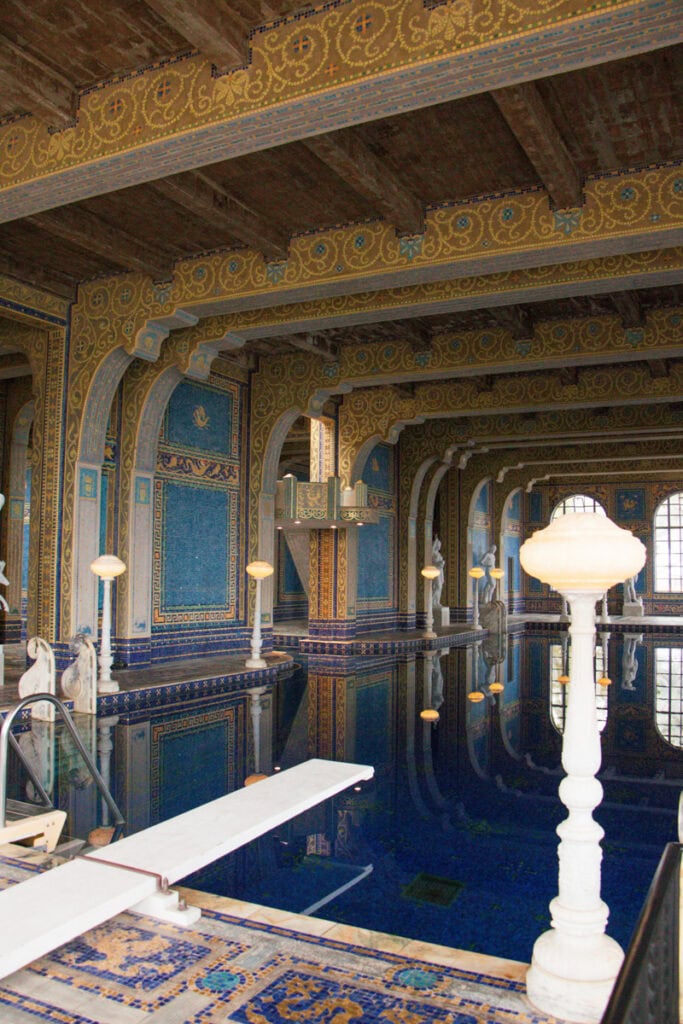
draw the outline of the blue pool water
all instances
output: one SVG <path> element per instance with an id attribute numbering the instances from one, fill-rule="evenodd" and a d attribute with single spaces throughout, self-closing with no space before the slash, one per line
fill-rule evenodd
<path id="1" fill-rule="evenodd" d="M 511 636 L 506 652 L 452 648 L 437 660 L 415 657 L 326 662 L 316 658 L 280 679 L 270 692 L 256 696 L 242 689 L 184 704 L 134 711 L 99 721 L 99 752 L 112 750 L 108 768 L 114 793 L 132 832 L 241 786 L 251 772 L 283 770 L 312 756 L 374 764 L 375 779 L 312 810 L 185 882 L 201 889 L 299 912 L 310 910 L 323 918 L 527 962 L 536 937 L 549 926 L 548 904 L 557 892 L 557 824 L 567 815 L 559 800 L 561 737 L 549 715 L 554 636 Z M 661 671 L 655 684 L 655 641 L 638 641 L 636 678 L 620 679 L 626 640 L 615 635 L 606 653 L 612 678 L 603 737 L 604 801 L 594 815 L 605 829 L 602 896 L 610 908 L 609 933 L 626 947 L 665 843 L 676 838 L 676 816 L 683 754 L 660 736 L 654 724 L 655 692 L 662 689 Z M 84 835 L 102 816 L 96 792 L 75 773 L 66 743 L 60 741 L 54 784 L 62 805 L 70 811 L 71 833 Z M 501 695 L 472 704 L 466 692 L 486 688 L 494 678 L 505 686 Z M 438 708 L 436 726 L 419 718 L 423 708 Z"/>

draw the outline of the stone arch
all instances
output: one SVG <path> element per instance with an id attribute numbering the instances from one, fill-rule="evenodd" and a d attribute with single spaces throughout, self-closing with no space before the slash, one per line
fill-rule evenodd
<path id="1" fill-rule="evenodd" d="M 516 496 L 519 496 L 521 513 L 522 488 L 518 486 L 512 488 L 505 498 L 502 512 L 498 545 L 499 555 L 499 564 L 505 574 L 500 582 L 501 588 L 500 598 L 506 603 L 509 613 L 513 610 L 510 606 L 510 596 L 515 594 L 515 583 L 519 569 L 519 549 L 521 542 L 521 518 L 520 522 L 520 532 L 517 537 L 517 541 L 513 544 L 513 535 L 510 529 L 510 511 L 511 505 Z M 512 561 L 512 576 L 510 571 Z"/>
<path id="2" fill-rule="evenodd" d="M 467 539 L 466 562 L 466 571 L 468 572 L 474 566 L 473 545 L 473 535 L 475 527 L 475 512 L 477 503 L 482 490 L 491 483 L 493 478 L 490 476 L 484 476 L 476 485 L 473 489 L 469 504 L 467 522 Z M 467 601 L 466 606 L 468 609 L 472 607 L 472 588 L 468 586 L 467 591 Z M 489 529 L 487 545 L 491 543 L 491 534 Z M 475 581 L 476 586 L 480 586 L 480 581 Z"/>
<path id="3" fill-rule="evenodd" d="M 121 619 L 119 631 L 127 662 L 148 662 L 151 644 L 154 504 L 153 497 L 158 445 L 163 416 L 172 393 L 184 376 L 175 364 L 161 371 L 149 388 L 140 412 L 136 433 L 131 485 L 127 497 L 128 505 L 127 516 L 129 525 L 126 551 L 127 577 L 120 607 Z"/>
<path id="4" fill-rule="evenodd" d="M 95 372 L 87 393 L 81 424 L 74 483 L 73 585 L 71 594 L 72 606 L 71 622 L 73 632 L 82 632 L 95 636 L 97 632 L 97 580 L 89 566 L 99 553 L 101 475 L 107 425 L 112 401 L 125 371 L 134 358 L 120 346 L 108 353 L 101 361 Z"/>
<path id="5" fill-rule="evenodd" d="M 278 467 L 283 444 L 292 425 L 302 413 L 299 408 L 293 407 L 280 414 L 273 426 L 269 435 L 264 453 L 261 476 L 261 484 L 258 496 L 258 529 L 256 557 L 274 565 L 275 551 L 275 533 L 274 510 Z M 273 575 L 263 581 L 261 598 L 263 623 L 272 624 L 274 586 Z M 311 415 L 308 410 L 304 415 Z"/>

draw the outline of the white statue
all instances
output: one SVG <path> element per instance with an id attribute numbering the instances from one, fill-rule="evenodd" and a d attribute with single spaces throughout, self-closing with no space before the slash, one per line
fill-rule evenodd
<path id="1" fill-rule="evenodd" d="M 485 569 L 486 575 L 486 583 L 483 590 L 482 599 L 483 604 L 489 604 L 494 600 L 496 591 L 496 582 L 490 575 L 490 570 L 495 567 L 497 546 L 493 543 L 482 557 L 480 564 Z"/>
<path id="2" fill-rule="evenodd" d="M 441 541 L 437 536 L 434 540 L 432 550 L 432 564 L 439 570 L 439 574 L 432 582 L 432 602 L 434 610 L 441 608 L 441 596 L 444 583 L 444 576 L 445 560 L 441 550 Z"/>
<path id="3" fill-rule="evenodd" d="M 63 672 L 61 680 L 62 691 L 66 697 L 74 701 L 74 711 L 86 714 L 97 714 L 97 655 L 91 640 L 82 633 L 77 633 L 73 638 L 70 645 L 72 651 L 77 657 Z"/>
<path id="4" fill-rule="evenodd" d="M 56 694 L 55 671 L 55 662 L 53 650 L 46 641 L 39 637 L 34 637 L 27 642 L 27 653 L 29 657 L 35 659 L 34 664 L 27 669 L 19 680 L 18 689 L 20 699 L 36 693 L 45 693 Z M 41 721 L 54 721 L 55 715 L 55 706 L 49 701 L 40 701 L 30 705 L 32 718 Z"/>
<path id="5" fill-rule="evenodd" d="M 642 600 L 637 593 L 637 574 L 623 582 L 623 599 L 622 616 L 642 616 L 643 612 L 643 604 Z"/>

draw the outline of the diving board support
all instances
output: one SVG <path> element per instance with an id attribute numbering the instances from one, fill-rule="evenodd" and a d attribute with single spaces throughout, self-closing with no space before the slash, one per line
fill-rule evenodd
<path id="1" fill-rule="evenodd" d="M 94 851 L 0 892 L 0 918 L 5 926 L 0 931 L 0 977 L 4 977 L 127 909 L 137 910 L 160 890 L 159 877 L 170 883 L 178 881 L 351 786 L 374 776 L 371 766 L 313 759 L 125 838 L 100 851 Z"/>

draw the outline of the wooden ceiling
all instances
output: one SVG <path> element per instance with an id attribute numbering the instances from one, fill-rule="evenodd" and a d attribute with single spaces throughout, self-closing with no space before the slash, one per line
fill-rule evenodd
<path id="1" fill-rule="evenodd" d="M 157 281 L 170 280 L 176 260 L 242 245 L 260 250 L 268 260 L 285 258 L 292 236 L 336 225 L 386 219 L 402 234 L 419 233 L 426 209 L 474 197 L 545 187 L 556 209 L 581 205 L 582 187 L 589 176 L 683 159 L 683 47 L 677 45 L 393 116 L 188 171 L 0 224 L 0 272 L 72 299 L 80 282 L 128 271 L 144 272 Z M 219 74 L 249 62 L 249 34 L 259 26 L 312 7 L 294 0 L 109 0 L 30 0 L 4 0 L 0 8 L 0 113 L 4 121 L 32 114 L 57 131 L 73 123 L 80 92 L 163 59 L 196 51 L 212 59 Z M 331 359 L 339 343 L 401 336 L 420 347 L 437 332 L 506 325 L 516 338 L 527 336 L 539 319 L 618 312 L 625 327 L 639 325 L 650 308 L 681 304 L 683 284 L 492 308 L 328 330 L 319 335 L 287 335 L 249 340 L 247 350 L 260 355 L 305 347 Z"/>

